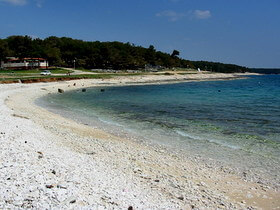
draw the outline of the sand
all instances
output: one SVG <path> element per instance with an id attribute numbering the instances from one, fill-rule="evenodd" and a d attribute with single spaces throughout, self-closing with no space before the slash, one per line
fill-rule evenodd
<path id="1" fill-rule="evenodd" d="M 50 93 L 56 93 L 59 87 L 66 91 L 75 89 L 101 85 L 120 85 L 152 82 L 152 83 L 188 80 L 229 79 L 240 77 L 240 74 L 199 74 L 195 75 L 178 75 L 120 77 L 106 80 L 82 80 L 63 82 L 28 84 L 12 84 L 0 85 L 0 141 L 1 145 L 0 162 L 0 208 L 23 208 L 50 209 L 54 208 L 71 209 L 81 208 L 88 209 L 126 209 L 130 207 L 134 209 L 215 209 L 219 208 L 232 209 L 280 209 L 280 195 L 278 190 L 271 185 L 246 179 L 246 174 L 235 173 L 232 169 L 211 164 L 198 158 L 182 156 L 176 153 L 172 153 L 162 146 L 142 143 L 130 137 L 125 138 L 107 133 L 100 129 L 90 127 L 62 117 L 35 105 L 33 100 Z"/>

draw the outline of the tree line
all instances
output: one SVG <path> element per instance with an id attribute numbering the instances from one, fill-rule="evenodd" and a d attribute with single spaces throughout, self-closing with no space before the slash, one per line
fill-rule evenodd
<path id="1" fill-rule="evenodd" d="M 220 72 L 243 72 L 247 68 L 235 65 L 201 61 L 192 61 L 180 58 L 179 56 L 180 52 L 174 49 L 170 54 L 158 51 L 151 45 L 147 48 L 146 48 L 129 43 L 113 42 L 85 41 L 64 37 L 61 38 L 53 36 L 43 39 L 38 38 L 34 39 L 28 36 L 11 36 L 4 39 L 0 39 L 0 60 L 4 60 L 7 57 L 17 57 L 21 58 L 26 57 L 39 57 L 46 58 L 51 66 L 56 66 L 73 67 L 74 61 L 77 68 L 78 67 L 88 69 L 144 69 L 146 65 L 153 66 L 160 66 L 164 68 L 199 68 L 204 70 L 208 70 Z"/>

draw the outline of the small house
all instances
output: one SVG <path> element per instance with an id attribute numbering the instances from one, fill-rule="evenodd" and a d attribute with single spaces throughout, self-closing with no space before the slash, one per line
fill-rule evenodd
<path id="1" fill-rule="evenodd" d="M 1 61 L 1 69 L 33 69 L 37 68 L 44 69 L 48 68 L 48 63 L 46 59 L 42 58 L 21 58 L 11 57 L 7 57 L 5 60 Z"/>

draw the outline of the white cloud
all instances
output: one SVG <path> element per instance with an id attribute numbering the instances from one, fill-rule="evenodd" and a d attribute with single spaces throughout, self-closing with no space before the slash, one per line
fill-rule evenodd
<path id="1" fill-rule="evenodd" d="M 43 4 L 44 0 L 34 0 L 36 4 L 37 7 L 41 8 Z"/>
<path id="2" fill-rule="evenodd" d="M 170 10 L 166 10 L 156 14 L 157 17 L 164 17 L 168 18 L 169 21 L 173 22 L 178 20 L 184 17 L 185 16 L 187 16 L 183 13 L 178 13 L 174 11 Z"/>
<path id="3" fill-rule="evenodd" d="M 171 10 L 165 10 L 167 11 L 163 11 L 156 14 L 156 17 L 164 17 L 168 19 L 168 21 L 173 22 L 177 21 L 185 17 L 188 17 L 190 20 L 195 19 L 207 19 L 211 18 L 212 15 L 210 11 L 208 10 L 190 10 L 187 12 L 183 13 L 179 13 L 175 11 Z"/>
<path id="4" fill-rule="evenodd" d="M 194 17 L 198 19 L 207 19 L 211 17 L 212 16 L 210 11 L 208 10 L 203 10 L 205 11 L 201 10 L 195 10 L 193 13 Z"/>
<path id="5" fill-rule="evenodd" d="M 27 2 L 27 0 L 0 0 L 0 2 L 4 2 L 9 3 L 16 6 L 22 6 L 26 4 Z"/>
<path id="6" fill-rule="evenodd" d="M 11 4 L 15 6 L 23 6 L 27 4 L 30 0 L 0 0 L 0 2 L 3 2 Z M 32 0 L 33 2 L 34 3 L 35 3 L 37 7 L 41 8 L 43 4 L 44 0 Z"/>

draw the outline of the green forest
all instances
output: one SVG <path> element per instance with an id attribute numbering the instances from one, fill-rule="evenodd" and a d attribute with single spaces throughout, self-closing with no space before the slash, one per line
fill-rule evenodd
<path id="1" fill-rule="evenodd" d="M 231 64 L 227 64 L 203 61 L 192 61 L 180 58 L 180 51 L 174 50 L 170 54 L 158 51 L 151 45 L 147 48 L 146 48 L 129 43 L 113 42 L 86 41 L 63 37 L 60 38 L 53 36 L 43 39 L 38 38 L 34 39 L 28 36 L 11 36 L 4 39 L 0 39 L 0 60 L 3 60 L 7 57 L 39 57 L 46 58 L 51 66 L 73 67 L 74 61 L 77 68 L 92 69 L 114 69 L 118 70 L 127 69 L 145 69 L 146 66 L 168 68 L 190 68 L 206 70 L 216 72 L 244 72 L 249 70 L 245 67 Z"/>

